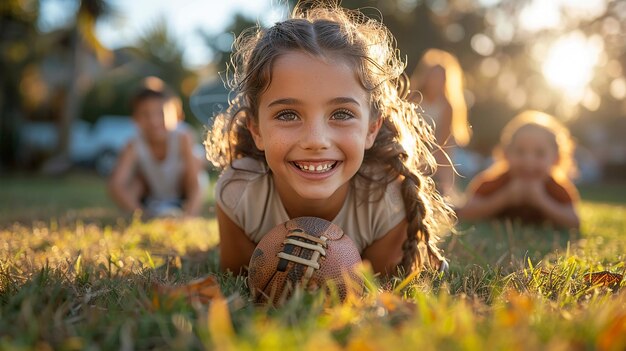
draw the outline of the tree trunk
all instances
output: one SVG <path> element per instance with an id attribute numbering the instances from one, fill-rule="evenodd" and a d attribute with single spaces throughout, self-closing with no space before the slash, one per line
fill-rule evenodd
<path id="1" fill-rule="evenodd" d="M 16 162 L 18 135 L 19 132 L 17 119 L 19 114 L 15 105 L 9 104 L 8 101 L 19 101 L 19 95 L 14 93 L 13 89 L 8 88 L 2 83 L 2 97 L 0 97 L 0 174 L 9 169 L 15 166 Z"/>
<path id="2" fill-rule="evenodd" d="M 74 28 L 71 35 L 71 55 L 68 64 L 70 68 L 70 74 L 66 96 L 63 110 L 57 125 L 58 142 L 55 154 L 42 166 L 42 172 L 46 174 L 61 174 L 67 172 L 71 167 L 72 163 L 70 155 L 70 145 L 73 121 L 77 119 L 82 97 L 80 89 L 80 83 L 82 76 L 82 66 L 83 62 L 82 58 L 84 54 L 78 28 Z"/>

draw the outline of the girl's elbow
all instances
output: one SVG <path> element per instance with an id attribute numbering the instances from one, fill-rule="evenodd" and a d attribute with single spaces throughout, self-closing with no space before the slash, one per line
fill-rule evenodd
<path id="1" fill-rule="evenodd" d="M 483 219 L 484 215 L 483 217 L 480 212 L 474 206 L 470 206 L 466 205 L 456 210 L 456 215 L 459 220 L 464 221 L 470 221 Z"/>
<path id="2" fill-rule="evenodd" d="M 562 219 L 560 222 L 560 226 L 558 223 L 557 226 L 563 229 L 579 231 L 580 229 L 580 220 L 577 214 L 573 214 L 568 218 Z"/>
<path id="3" fill-rule="evenodd" d="M 575 230 L 579 231 L 580 229 L 580 220 L 578 216 L 575 216 L 572 220 L 568 229 Z"/>
<path id="4" fill-rule="evenodd" d="M 245 265 L 237 264 L 232 263 L 234 262 L 227 262 L 221 261 L 220 264 L 220 270 L 225 273 L 229 272 L 236 276 L 241 276 L 246 275 L 247 271 Z"/>
<path id="5" fill-rule="evenodd" d="M 575 208 L 571 208 L 569 212 L 569 223 L 568 229 L 575 230 L 580 230 L 580 224 L 581 226 L 579 214 Z"/>

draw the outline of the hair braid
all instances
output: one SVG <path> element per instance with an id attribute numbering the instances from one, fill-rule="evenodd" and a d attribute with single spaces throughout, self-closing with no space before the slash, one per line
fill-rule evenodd
<path id="1" fill-rule="evenodd" d="M 424 185 L 421 178 L 417 175 L 409 170 L 399 158 L 389 164 L 400 174 L 404 177 L 401 186 L 402 196 L 409 221 L 407 229 L 407 236 L 402 246 L 403 255 L 400 266 L 407 272 L 420 268 L 427 264 L 438 270 L 444 258 L 434 244 L 438 237 L 432 233 L 432 229 L 427 223 L 426 218 L 431 215 L 427 201 L 422 195 Z M 420 251 L 418 245 L 423 242 L 426 252 Z"/>

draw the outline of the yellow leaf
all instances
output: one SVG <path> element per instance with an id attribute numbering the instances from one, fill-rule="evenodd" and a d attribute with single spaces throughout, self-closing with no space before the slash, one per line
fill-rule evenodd
<path id="1" fill-rule="evenodd" d="M 603 330 L 598 337 L 597 345 L 599 350 L 617 350 L 624 343 L 626 343 L 626 314 L 619 315 L 610 322 L 606 329 Z"/>
<path id="2" fill-rule="evenodd" d="M 208 326 L 211 337 L 217 350 L 233 350 L 234 348 L 233 342 L 235 334 L 231 320 L 227 302 L 223 297 L 219 297 L 214 299 L 209 308 L 208 315 Z"/>

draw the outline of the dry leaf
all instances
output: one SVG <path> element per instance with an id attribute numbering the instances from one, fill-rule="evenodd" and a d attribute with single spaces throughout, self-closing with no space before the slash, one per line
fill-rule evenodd
<path id="1" fill-rule="evenodd" d="M 199 302 L 203 304 L 207 304 L 217 298 L 223 298 L 219 284 L 214 275 L 209 275 L 192 281 L 191 281 L 186 284 L 177 286 L 171 286 L 159 284 L 155 286 L 156 294 L 153 300 L 153 307 L 159 308 L 159 296 L 166 298 L 184 298 L 191 303 L 194 302 Z"/>
<path id="2" fill-rule="evenodd" d="M 599 272 L 595 272 L 584 274 L 583 278 L 586 283 L 593 286 L 599 286 L 608 287 L 612 289 L 618 288 L 623 278 L 623 274 L 614 273 L 607 271 L 603 271 Z"/>

